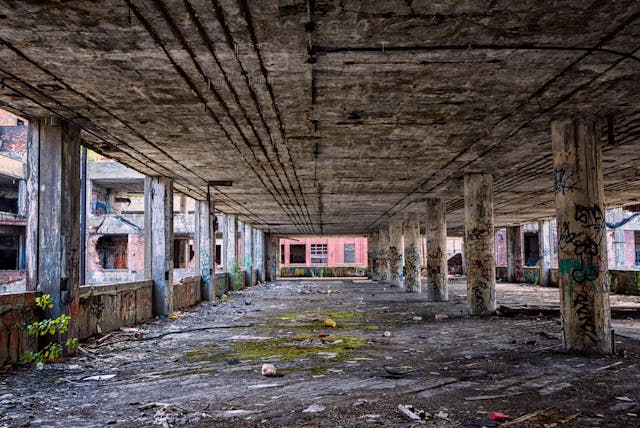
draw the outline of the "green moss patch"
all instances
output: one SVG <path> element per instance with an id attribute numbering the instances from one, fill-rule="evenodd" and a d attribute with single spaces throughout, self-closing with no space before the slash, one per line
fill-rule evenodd
<path id="1" fill-rule="evenodd" d="M 365 345 L 365 341 L 358 337 L 347 335 L 331 335 L 324 338 L 314 334 L 301 334 L 297 336 L 277 338 L 256 342 L 237 342 L 231 343 L 227 346 L 208 345 L 189 351 L 185 355 L 185 359 L 190 362 L 208 361 L 213 362 L 244 361 L 257 361 L 271 359 L 284 361 L 315 357 L 321 359 L 335 355 L 331 360 L 344 360 L 349 352 Z"/>

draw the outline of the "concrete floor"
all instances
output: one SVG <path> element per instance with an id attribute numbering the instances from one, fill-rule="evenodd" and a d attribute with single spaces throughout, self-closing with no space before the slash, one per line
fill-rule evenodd
<path id="1" fill-rule="evenodd" d="M 134 328 L 83 345 L 80 355 L 38 370 L 23 369 L 0 376 L 0 427 L 29 426 L 214 426 L 344 426 L 482 426 L 490 411 L 502 411 L 512 419 L 524 416 L 526 420 L 511 426 L 639 427 L 640 342 L 627 337 L 618 337 L 616 356 L 589 358 L 561 353 L 559 317 L 551 315 L 520 315 L 479 319 L 466 316 L 464 281 L 455 279 L 450 287 L 450 303 L 426 303 L 424 295 L 408 294 L 383 284 L 362 280 L 345 281 L 283 281 L 249 289 L 230 297 L 226 303 L 205 303 L 179 314 L 177 320 L 165 319 L 139 326 L 144 339 L 133 338 Z M 558 290 L 498 283 L 498 302 L 507 305 L 552 305 Z M 399 404 L 412 405 L 431 414 L 425 421 L 412 421 L 398 410 Z M 260 372 L 263 362 L 274 363 L 282 377 L 264 378 Z M 613 306 L 638 305 L 638 299 L 626 297 L 613 299 Z M 637 321 L 620 319 L 631 336 L 640 329 Z M 324 320 L 331 315 L 338 327 L 324 327 Z M 449 318 L 437 320 L 435 314 L 447 314 Z"/>

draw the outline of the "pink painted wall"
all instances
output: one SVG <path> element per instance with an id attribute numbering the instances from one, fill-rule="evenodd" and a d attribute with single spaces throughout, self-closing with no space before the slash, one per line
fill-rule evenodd
<path id="1" fill-rule="evenodd" d="M 346 266 L 352 266 L 367 267 L 367 239 L 363 237 L 330 237 L 325 238 L 311 237 L 312 238 L 280 239 L 280 246 L 284 245 L 284 262 L 280 265 L 284 267 L 295 266 L 327 266 L 331 267 Z M 311 263 L 311 244 L 327 244 L 327 264 Z M 290 245 L 305 245 L 306 248 L 305 263 L 295 264 L 290 263 Z M 355 247 L 355 263 L 344 263 L 344 250 L 345 244 L 353 244 Z"/>

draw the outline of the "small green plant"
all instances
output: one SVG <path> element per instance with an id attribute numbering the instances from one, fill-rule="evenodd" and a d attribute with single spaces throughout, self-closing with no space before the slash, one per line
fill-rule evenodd
<path id="1" fill-rule="evenodd" d="M 245 276 L 244 269 L 243 271 L 238 263 L 234 263 L 231 267 L 230 273 L 231 275 L 231 279 L 230 277 L 232 289 L 235 291 L 242 289 L 244 285 L 245 281 L 244 274 Z"/>
<path id="2" fill-rule="evenodd" d="M 43 363 L 52 362 L 62 357 L 65 347 L 70 352 L 74 352 L 78 345 L 78 338 L 67 338 L 63 347 L 62 343 L 62 335 L 68 331 L 69 326 L 70 316 L 63 314 L 58 317 L 53 319 L 49 318 L 34 322 L 27 326 L 28 334 L 33 337 L 53 336 L 53 339 L 42 349 L 36 352 L 30 351 L 26 351 L 23 355 L 23 360 L 28 363 Z M 50 294 L 46 294 L 35 299 L 36 306 L 43 311 L 54 307 Z"/>

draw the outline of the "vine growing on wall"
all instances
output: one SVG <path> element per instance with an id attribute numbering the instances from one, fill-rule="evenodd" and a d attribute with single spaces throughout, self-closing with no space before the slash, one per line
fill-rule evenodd
<path id="1" fill-rule="evenodd" d="M 49 343 L 37 352 L 27 351 L 22 356 L 23 361 L 27 363 L 48 363 L 57 361 L 61 358 L 65 349 L 69 352 L 74 352 L 78 345 L 78 338 L 68 338 L 63 342 L 63 335 L 68 331 L 70 319 L 69 315 L 63 314 L 55 318 L 48 318 L 34 322 L 27 326 L 29 336 L 36 337 L 50 337 Z M 53 308 L 53 303 L 50 295 L 46 294 L 35 299 L 36 306 L 43 311 Z"/>

